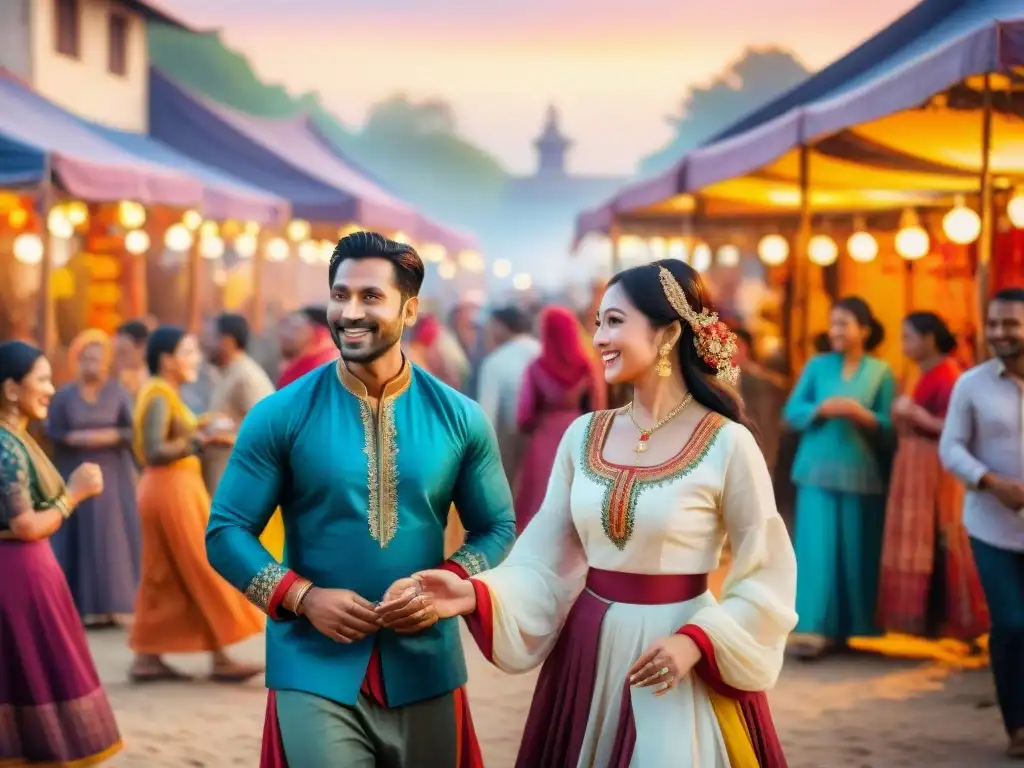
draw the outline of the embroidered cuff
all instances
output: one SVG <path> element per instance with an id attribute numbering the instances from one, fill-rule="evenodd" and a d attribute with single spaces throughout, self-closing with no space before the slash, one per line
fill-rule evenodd
<path id="1" fill-rule="evenodd" d="M 474 576 L 489 568 L 486 558 L 475 549 L 467 545 L 466 544 L 451 556 L 448 562 L 456 564 L 462 567 L 468 576 Z"/>
<path id="2" fill-rule="evenodd" d="M 270 563 L 262 568 L 247 586 L 244 592 L 246 598 L 274 619 L 279 619 L 278 612 L 284 597 L 290 587 L 298 577 L 295 573 L 276 563 Z"/>

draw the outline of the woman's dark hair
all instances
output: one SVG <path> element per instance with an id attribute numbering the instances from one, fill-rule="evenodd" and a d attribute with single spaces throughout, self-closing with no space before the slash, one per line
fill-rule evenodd
<path id="1" fill-rule="evenodd" d="M 140 346 L 146 343 L 150 334 L 150 330 L 142 320 L 132 320 L 124 323 L 117 327 L 115 334 L 129 338 L 136 346 Z"/>
<path id="2" fill-rule="evenodd" d="M 35 365 L 38 360 L 44 356 L 40 349 L 28 343 L 17 340 L 13 340 L 0 343 L 0 386 L 9 379 L 18 384 L 22 382 Z"/>
<path id="3" fill-rule="evenodd" d="M 164 325 L 159 327 L 151 333 L 147 342 L 146 353 L 146 361 L 150 374 L 155 376 L 159 374 L 160 360 L 164 354 L 173 355 L 181 342 L 187 334 L 185 330 L 177 326 Z"/>
<path id="4" fill-rule="evenodd" d="M 716 380 L 716 370 L 697 353 L 693 329 L 679 315 L 668 301 L 660 281 L 660 268 L 664 267 L 673 275 L 685 294 L 689 306 L 696 312 L 712 309 L 703 280 L 693 268 L 678 259 L 665 259 L 625 270 L 615 275 L 609 282 L 609 286 L 619 284 L 637 309 L 657 328 L 665 327 L 674 322 L 681 322 L 682 334 L 678 344 L 678 363 L 686 385 L 695 400 L 706 408 L 751 428 L 744 411 L 743 401 L 739 394 Z"/>
<path id="5" fill-rule="evenodd" d="M 833 303 L 833 309 L 842 309 L 850 314 L 862 328 L 867 328 L 869 332 L 864 344 L 865 351 L 870 352 L 879 346 L 884 339 L 885 333 L 884 328 L 874 315 L 870 307 L 865 300 L 857 296 L 847 296 Z"/>
<path id="6" fill-rule="evenodd" d="M 957 339 L 940 316 L 931 312 L 922 311 L 912 313 L 906 316 L 904 321 L 912 327 L 916 333 L 922 336 L 932 336 L 937 351 L 943 355 L 947 355 L 955 351 L 958 345 Z"/>

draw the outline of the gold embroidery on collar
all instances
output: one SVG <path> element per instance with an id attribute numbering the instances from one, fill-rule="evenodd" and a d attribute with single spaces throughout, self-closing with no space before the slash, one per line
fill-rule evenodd
<path id="1" fill-rule="evenodd" d="M 337 365 L 338 377 L 343 386 L 360 400 L 360 411 L 364 434 L 364 453 L 367 458 L 368 523 L 371 536 L 383 548 L 392 540 L 398 528 L 398 454 L 397 431 L 394 412 L 394 401 L 407 390 L 411 382 L 411 365 L 405 360 L 401 372 L 385 385 L 376 414 L 365 387 L 340 360 Z"/>

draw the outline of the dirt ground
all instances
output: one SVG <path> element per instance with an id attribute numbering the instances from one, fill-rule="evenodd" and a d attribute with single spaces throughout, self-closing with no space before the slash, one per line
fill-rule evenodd
<path id="1" fill-rule="evenodd" d="M 1000 759 L 1004 743 L 997 710 L 991 707 L 991 680 L 987 670 L 966 670 L 938 661 L 896 659 L 874 654 L 857 654 L 810 664 L 790 662 L 770 700 L 791 768 L 892 768 L 915 766 L 934 768 L 985 768 L 1010 764 Z M 260 680 L 239 688 L 200 682 L 134 687 L 125 680 L 130 657 L 122 630 L 91 631 L 89 640 L 127 743 L 126 751 L 107 764 L 119 768 L 220 768 L 230 766 L 257 767 L 266 693 Z M 535 675 L 508 677 L 489 666 L 465 636 L 470 672 L 469 688 L 474 717 L 488 768 L 511 768 L 534 685 Z M 201 675 L 208 660 L 201 657 L 171 657 L 176 666 Z M 262 638 L 256 638 L 237 648 L 239 658 L 262 659 Z"/>

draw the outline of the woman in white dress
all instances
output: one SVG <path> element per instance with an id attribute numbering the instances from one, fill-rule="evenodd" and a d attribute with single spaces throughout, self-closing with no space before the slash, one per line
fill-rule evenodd
<path id="1" fill-rule="evenodd" d="M 601 303 L 594 342 L 604 361 L 606 381 L 634 385 L 632 405 L 580 417 L 563 437 L 543 505 L 504 563 L 465 582 L 445 570 L 416 573 L 422 603 L 430 601 L 440 617 L 464 615 L 483 654 L 505 672 L 521 673 L 543 664 L 516 765 L 522 768 L 725 768 L 778 768 L 786 765 L 763 693 L 773 687 L 780 672 L 787 636 L 795 625 L 796 564 L 790 540 L 777 510 L 766 462 L 743 418 L 741 402 L 729 385 L 735 381 L 734 338 L 708 309 L 701 277 L 681 260 L 666 260 L 624 271 L 613 279 Z M 707 589 L 708 574 L 716 568 L 727 537 L 732 551 L 732 567 L 719 602 Z"/>

